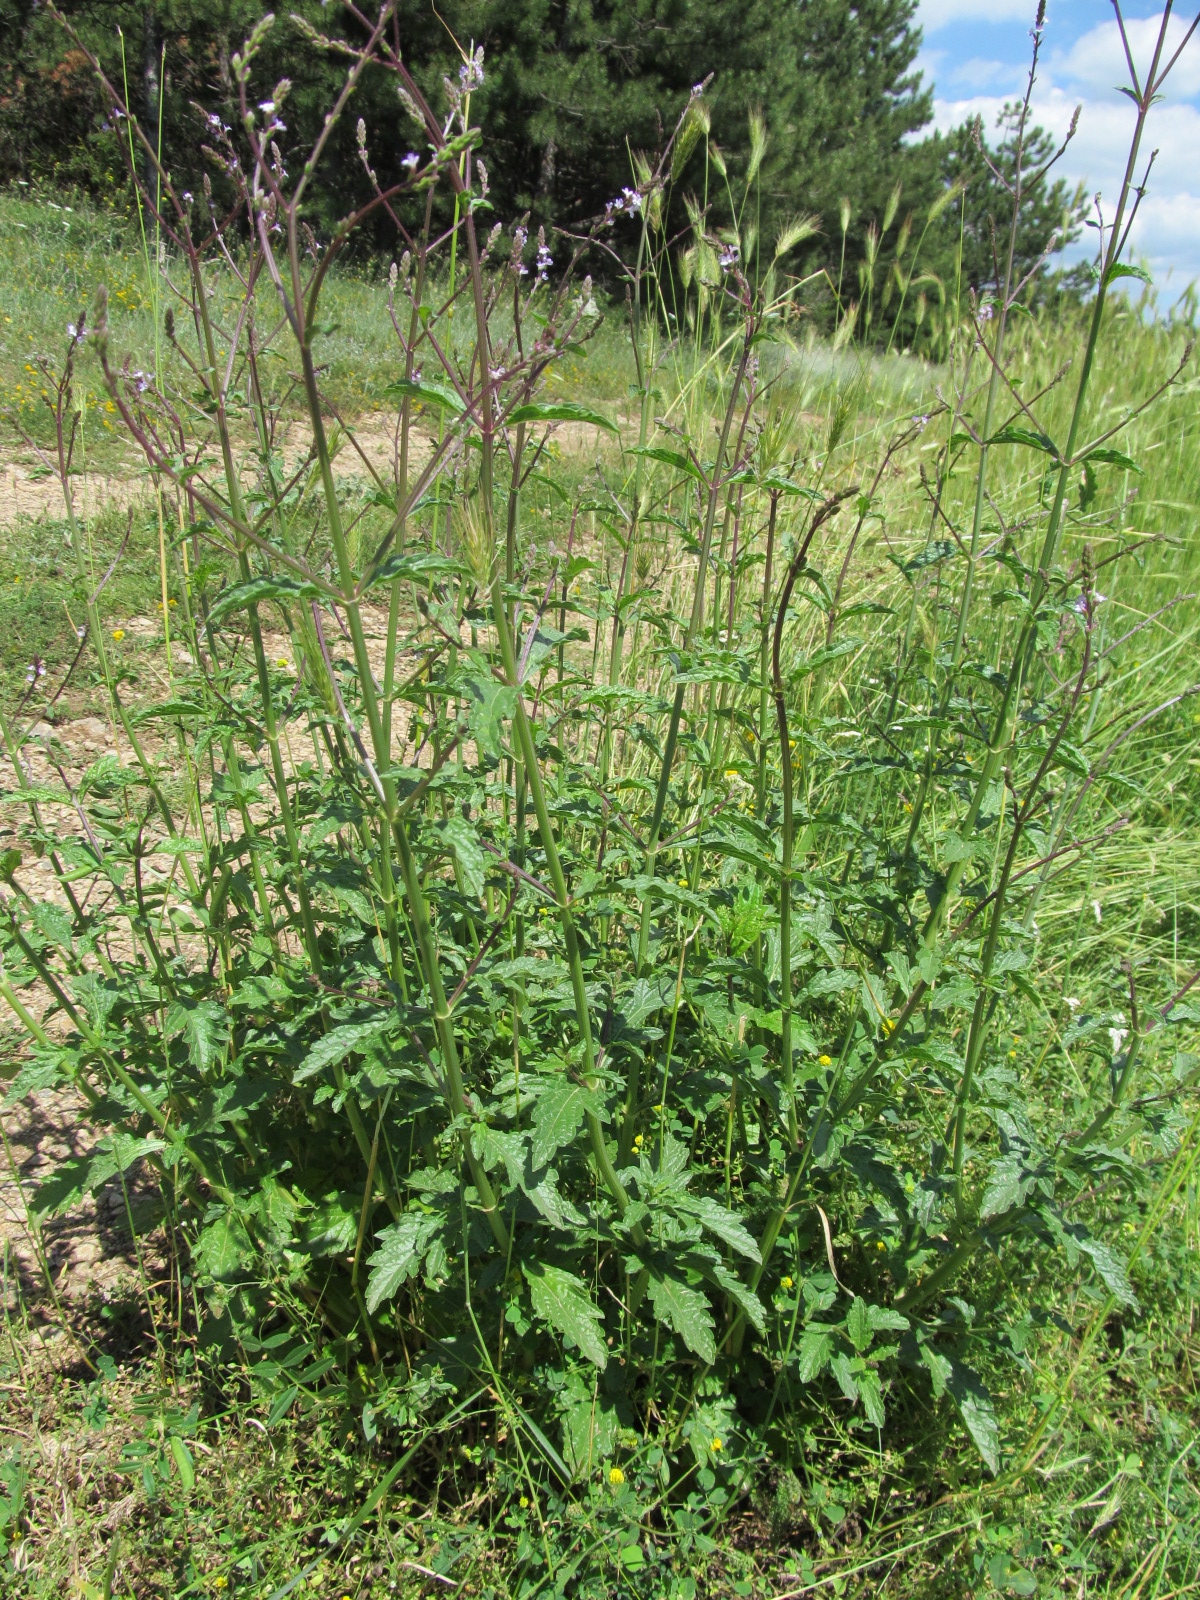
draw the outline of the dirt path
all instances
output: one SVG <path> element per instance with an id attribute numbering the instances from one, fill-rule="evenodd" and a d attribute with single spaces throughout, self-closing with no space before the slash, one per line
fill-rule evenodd
<path id="1" fill-rule="evenodd" d="M 63 499 L 58 479 L 26 449 L 12 459 L 0 461 L 0 528 L 25 520 L 62 517 Z M 341 432 L 334 466 L 338 478 L 368 484 L 378 479 L 386 485 L 394 481 L 396 457 L 395 425 L 374 414 L 358 420 L 349 427 L 352 438 Z M 78 513 L 87 519 L 98 515 L 108 504 L 127 505 L 148 491 L 146 477 L 139 461 L 130 460 L 127 467 L 100 473 L 82 472 L 73 477 Z M 603 435 L 590 424 L 567 422 L 554 425 L 553 440 L 560 450 L 574 457 L 600 448 Z M 288 425 L 282 437 L 281 452 L 287 471 L 295 471 L 310 453 L 311 429 L 299 422 Z M 410 445 L 410 465 L 416 470 L 428 460 L 433 448 L 433 437 L 415 430 Z M 336 439 L 340 430 L 330 429 Z"/>

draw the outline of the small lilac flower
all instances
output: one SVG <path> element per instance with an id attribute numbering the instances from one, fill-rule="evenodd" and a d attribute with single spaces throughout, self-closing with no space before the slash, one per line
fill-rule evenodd
<path id="1" fill-rule="evenodd" d="M 459 77 L 462 94 L 468 94 L 482 86 L 484 80 L 483 63 L 484 51 L 480 46 L 459 68 Z"/>
<path id="2" fill-rule="evenodd" d="M 410 173 L 414 171 L 420 164 L 420 156 L 415 152 L 409 151 L 402 160 L 401 165 Z"/>

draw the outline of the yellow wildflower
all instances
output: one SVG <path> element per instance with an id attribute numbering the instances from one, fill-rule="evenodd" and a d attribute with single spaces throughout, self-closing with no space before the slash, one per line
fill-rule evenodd
<path id="1" fill-rule="evenodd" d="M 112 637 L 114 641 L 119 642 L 126 636 L 126 630 L 123 628 L 117 628 L 112 631 Z"/>
<path id="2" fill-rule="evenodd" d="M 887 1036 L 894 1032 L 897 1025 L 895 1019 L 886 1018 L 881 1021 L 881 1026 L 883 1033 Z"/>
<path id="3" fill-rule="evenodd" d="M 713 1454 L 720 1453 L 723 1449 L 723 1441 L 718 1437 L 714 1437 L 710 1443 L 710 1449 Z"/>
<path id="4" fill-rule="evenodd" d="M 528 1509 L 530 1505 L 530 1501 L 528 1496 L 522 1495 L 519 1500 L 519 1505 L 521 1509 Z"/>
<path id="5" fill-rule="evenodd" d="M 822 1067 L 827 1067 L 832 1065 L 832 1058 L 828 1053 L 823 1053 L 818 1056 L 818 1065 Z"/>
<path id="6" fill-rule="evenodd" d="M 635 1136 L 633 1142 L 636 1147 L 640 1148 L 644 1141 L 644 1136 L 640 1133 Z"/>
<path id="7" fill-rule="evenodd" d="M 739 775 L 736 769 L 732 768 L 727 768 L 725 771 L 725 775 L 726 779 L 736 779 Z"/>
<path id="8" fill-rule="evenodd" d="M 780 1286 L 784 1289 L 791 1289 L 794 1285 L 794 1281 L 790 1275 L 785 1275 L 780 1280 Z"/>
<path id="9" fill-rule="evenodd" d="M 609 1483 L 617 1487 L 625 1482 L 625 1476 L 622 1470 L 619 1466 L 613 1466 L 609 1468 L 608 1477 Z"/>

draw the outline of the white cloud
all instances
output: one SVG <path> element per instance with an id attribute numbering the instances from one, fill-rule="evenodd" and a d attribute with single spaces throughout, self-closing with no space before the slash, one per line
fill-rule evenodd
<path id="1" fill-rule="evenodd" d="M 1011 86 L 1014 81 L 1014 71 L 1011 65 L 997 60 L 973 57 L 956 66 L 943 77 L 943 82 L 971 90 L 980 91 L 1005 85 Z"/>
<path id="2" fill-rule="evenodd" d="M 1049 52 L 1035 88 L 1031 108 L 1034 121 L 1062 140 L 1079 105 L 1079 129 L 1055 171 L 1071 183 L 1083 182 L 1089 194 L 1100 193 L 1105 216 L 1111 216 L 1123 180 L 1135 118 L 1134 105 L 1116 89 L 1130 80 L 1116 22 L 1106 22 L 1085 32 L 1070 48 Z M 1151 110 L 1135 175 L 1140 181 L 1151 151 L 1158 151 L 1147 192 L 1130 235 L 1133 252 L 1148 262 L 1160 286 L 1169 275 L 1175 293 L 1200 274 L 1200 200 L 1197 196 L 1197 154 L 1200 150 L 1200 109 L 1190 101 L 1200 93 L 1200 42 L 1193 37 L 1167 80 L 1166 98 Z M 1002 81 L 987 82 L 984 63 L 968 61 L 956 68 L 947 62 L 934 76 L 941 92 L 935 100 L 934 124 L 943 131 L 979 114 L 989 135 L 1004 104 L 1018 95 L 1001 93 Z M 1152 16 L 1127 23 L 1130 46 L 1139 73 L 1147 69 L 1161 20 Z M 1178 48 L 1186 29 L 1171 21 L 1164 61 Z M 1095 247 L 1090 230 L 1069 254 L 1077 260 Z M 951 93 L 958 85 L 978 91 L 960 97 Z"/>
<path id="3" fill-rule="evenodd" d="M 1129 71 L 1119 30 L 1115 21 L 1108 21 L 1087 32 L 1064 54 L 1055 52 L 1050 61 L 1053 73 L 1078 83 L 1098 95 L 1107 96 L 1130 84 Z M 1160 16 L 1127 20 L 1126 33 L 1135 67 L 1141 80 L 1149 69 L 1161 26 Z M 1170 95 L 1189 99 L 1200 90 L 1200 42 L 1194 34 L 1172 69 L 1168 82 Z M 1166 44 L 1160 61 L 1160 68 L 1168 63 L 1186 37 L 1185 24 L 1173 16 L 1168 24 Z"/>
<path id="4" fill-rule="evenodd" d="M 921 0 L 917 15 L 917 21 L 927 35 L 956 22 L 965 21 L 997 22 L 1027 19 L 1031 26 L 1037 7 L 1029 0 Z"/>

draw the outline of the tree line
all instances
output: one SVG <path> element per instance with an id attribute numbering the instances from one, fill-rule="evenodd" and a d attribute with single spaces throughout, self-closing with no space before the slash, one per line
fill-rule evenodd
<path id="1" fill-rule="evenodd" d="M 811 218 L 786 265 L 791 272 L 825 271 L 827 315 L 836 301 L 859 305 L 858 330 L 870 340 L 918 345 L 954 289 L 983 293 L 997 274 L 995 238 L 1008 235 L 1016 135 L 1011 116 L 997 129 L 929 133 L 933 95 L 914 66 L 920 43 L 915 0 L 459 0 L 400 0 L 394 27 L 407 62 L 435 106 L 471 51 L 483 49 L 483 80 L 473 93 L 472 116 L 485 129 L 491 203 L 497 220 L 569 228 L 595 216 L 634 179 L 639 155 L 657 148 L 696 85 L 704 81 L 710 139 L 699 142 L 678 192 L 691 194 L 719 222 L 727 175 L 757 162 L 757 205 L 750 238 L 774 239 L 790 218 Z M 119 202 L 128 195 L 127 132 L 111 121 L 86 57 L 92 51 L 161 147 L 177 188 L 222 181 L 219 166 L 205 154 L 207 118 L 238 123 L 230 57 L 269 7 L 257 0 L 57 0 L 75 38 L 40 0 L 0 0 L 0 182 L 52 185 Z M 295 0 L 270 33 L 260 58 L 260 82 L 290 80 L 279 139 L 283 154 L 308 146 L 346 66 L 336 44 L 361 41 L 364 15 L 353 6 Z M 1039 263 L 1051 244 L 1078 236 L 1081 198 L 1060 181 L 1046 185 L 1022 216 L 1017 263 L 1031 278 L 1030 297 L 1077 289 L 1078 281 Z M 397 176 L 419 132 L 383 76 L 359 87 L 356 108 L 367 129 L 371 165 L 383 183 Z M 369 184 L 350 117 L 330 141 L 312 201 L 312 225 L 319 236 Z M 324 52 L 299 48 L 295 17 L 335 45 Z M 1035 130 L 1027 160 L 1045 157 L 1050 141 Z"/>

